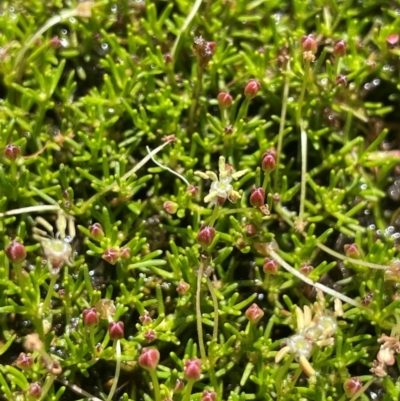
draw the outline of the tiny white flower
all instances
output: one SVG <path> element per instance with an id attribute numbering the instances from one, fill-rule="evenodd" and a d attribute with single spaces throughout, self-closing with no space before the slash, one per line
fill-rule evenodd
<path id="1" fill-rule="evenodd" d="M 41 217 L 36 218 L 36 222 L 42 226 L 46 231 L 36 227 L 33 228 L 33 238 L 41 244 L 45 258 L 47 259 L 49 269 L 52 274 L 58 274 L 64 264 L 68 265 L 72 263 L 72 250 L 71 243 L 75 235 L 75 226 L 73 218 L 71 216 L 67 216 L 63 211 L 59 211 L 56 223 L 57 233 L 54 235 L 54 230 L 51 224 Z M 66 230 L 68 226 L 68 235 L 66 235 Z"/>
<path id="2" fill-rule="evenodd" d="M 204 179 L 211 179 L 212 181 L 210 188 L 209 194 L 204 198 L 204 202 L 209 203 L 207 202 L 219 203 L 224 201 L 227 199 L 232 202 L 235 202 L 242 197 L 238 192 L 234 190 L 232 184 L 232 180 L 235 180 L 241 177 L 249 171 L 247 169 L 234 172 L 232 166 L 226 164 L 224 156 L 220 156 L 219 161 L 219 177 L 212 171 L 200 172 L 202 171 L 196 171 L 194 174 Z"/>

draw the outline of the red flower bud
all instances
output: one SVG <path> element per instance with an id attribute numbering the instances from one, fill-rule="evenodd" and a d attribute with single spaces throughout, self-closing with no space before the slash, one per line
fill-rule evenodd
<path id="1" fill-rule="evenodd" d="M 157 339 L 157 335 L 155 331 L 151 329 L 149 329 L 144 333 L 144 337 L 147 342 L 150 343 Z"/>
<path id="2" fill-rule="evenodd" d="M 263 188 L 253 188 L 250 197 L 250 203 L 252 206 L 257 208 L 263 206 L 265 201 L 265 192 Z"/>
<path id="3" fill-rule="evenodd" d="M 344 382 L 343 387 L 345 393 L 348 398 L 352 398 L 362 387 L 362 385 L 361 381 L 358 377 L 354 377 L 349 379 Z"/>
<path id="4" fill-rule="evenodd" d="M 209 226 L 203 226 L 200 230 L 197 236 L 197 242 L 201 245 L 205 247 L 208 247 L 212 242 L 215 236 L 216 232 L 214 228 Z"/>
<path id="5" fill-rule="evenodd" d="M 308 276 L 314 268 L 312 268 L 314 267 L 308 264 L 304 264 L 300 267 L 299 271 L 305 275 Z"/>
<path id="6" fill-rule="evenodd" d="M 112 265 L 114 265 L 117 263 L 119 256 L 120 256 L 118 251 L 117 250 L 113 248 L 109 248 L 103 253 L 102 258 L 103 259 Z"/>
<path id="7" fill-rule="evenodd" d="M 41 397 L 42 391 L 41 385 L 39 382 L 35 382 L 30 384 L 28 390 L 29 396 L 35 399 L 39 399 Z"/>
<path id="8" fill-rule="evenodd" d="M 388 48 L 391 49 L 392 49 L 398 46 L 399 39 L 399 35 L 397 34 L 392 34 L 386 37 L 386 43 Z"/>
<path id="9" fill-rule="evenodd" d="M 270 172 L 274 170 L 276 166 L 276 156 L 275 152 L 270 150 L 270 151 L 265 152 L 262 157 L 262 166 L 261 166 L 263 171 Z"/>
<path id="10" fill-rule="evenodd" d="M 50 47 L 51 47 L 55 49 L 60 48 L 62 45 L 61 39 L 57 36 L 55 36 L 51 38 L 48 43 Z"/>
<path id="11" fill-rule="evenodd" d="M 233 127 L 231 124 L 227 126 L 224 129 L 224 133 L 227 135 L 231 135 L 233 132 Z"/>
<path id="12" fill-rule="evenodd" d="M 128 260 L 130 258 L 131 252 L 130 248 L 126 247 L 124 247 L 120 249 L 120 255 L 121 259 Z"/>
<path id="13" fill-rule="evenodd" d="M 21 369 L 25 370 L 29 369 L 32 365 L 34 361 L 33 357 L 22 352 L 21 352 L 18 357 L 18 358 L 15 362 L 16 366 Z"/>
<path id="14" fill-rule="evenodd" d="M 84 325 L 87 327 L 91 327 L 95 326 L 99 324 L 99 318 L 97 314 L 96 310 L 93 306 L 93 308 L 83 310 L 82 314 L 83 318 Z"/>
<path id="15" fill-rule="evenodd" d="M 17 159 L 19 157 L 21 150 L 20 152 L 20 147 L 12 144 L 7 144 L 4 150 L 4 155 L 7 159 L 12 160 L 12 161 Z"/>
<path id="16" fill-rule="evenodd" d="M 96 240 L 100 241 L 104 236 L 104 232 L 102 227 L 100 223 L 94 223 L 94 224 L 89 226 L 89 231 L 92 237 Z"/>
<path id="17" fill-rule="evenodd" d="M 27 255 L 25 247 L 19 242 L 15 240 L 10 243 L 5 250 L 5 252 L 9 260 L 13 263 L 19 263 L 23 262 L 26 258 Z"/>
<path id="18" fill-rule="evenodd" d="M 227 108 L 231 106 L 233 101 L 232 96 L 228 93 L 223 92 L 219 93 L 217 98 L 219 103 L 219 106 L 224 109 L 225 108 Z"/>
<path id="19" fill-rule="evenodd" d="M 189 381 L 196 381 L 200 380 L 201 374 L 201 362 L 199 359 L 195 358 L 196 359 L 191 359 L 186 361 L 185 363 L 184 374 L 184 378 Z"/>
<path id="20" fill-rule="evenodd" d="M 260 319 L 264 316 L 264 312 L 263 311 L 257 304 L 254 303 L 246 310 L 245 314 L 246 318 L 252 323 L 254 324 L 258 323 Z"/>
<path id="21" fill-rule="evenodd" d="M 186 295 L 190 288 L 190 285 L 188 283 L 181 281 L 178 285 L 176 289 L 177 292 L 181 295 Z"/>
<path id="22" fill-rule="evenodd" d="M 184 388 L 184 383 L 181 379 L 177 379 L 175 385 L 174 392 L 177 393 L 181 392 Z"/>
<path id="23" fill-rule="evenodd" d="M 147 370 L 154 370 L 157 368 L 159 361 L 160 357 L 160 353 L 157 349 L 149 348 L 144 348 L 139 358 L 139 365 L 143 368 Z"/>
<path id="24" fill-rule="evenodd" d="M 164 57 L 163 55 L 165 63 L 168 64 L 172 62 L 173 61 L 172 56 L 170 53 L 166 53 L 165 55 L 164 53 Z"/>
<path id="25" fill-rule="evenodd" d="M 144 326 L 151 324 L 153 321 L 153 320 L 150 315 L 148 311 L 145 311 L 144 315 L 139 316 L 139 319 Z"/>
<path id="26" fill-rule="evenodd" d="M 336 78 L 335 82 L 336 86 L 341 86 L 346 87 L 347 85 L 347 77 L 344 75 L 337 75 Z"/>
<path id="27" fill-rule="evenodd" d="M 250 237 L 252 237 L 256 235 L 258 231 L 256 226 L 253 224 L 249 224 L 244 227 L 244 231 L 245 230 L 247 236 Z"/>
<path id="28" fill-rule="evenodd" d="M 193 185 L 189 185 L 187 189 L 187 193 L 188 193 L 192 196 L 196 196 L 198 192 L 198 187 Z"/>
<path id="29" fill-rule="evenodd" d="M 305 35 L 301 38 L 301 42 L 303 50 L 303 51 L 308 52 L 310 52 L 314 54 L 317 52 L 317 44 L 312 34 L 308 34 L 310 35 Z"/>
<path id="30" fill-rule="evenodd" d="M 334 56 L 340 58 L 340 57 L 344 57 L 346 53 L 346 42 L 343 40 L 337 40 L 335 43 L 333 51 Z"/>
<path id="31" fill-rule="evenodd" d="M 109 327 L 109 331 L 110 339 L 113 340 L 118 340 L 123 338 L 124 336 L 124 323 L 121 321 L 117 321 L 119 322 L 110 322 Z"/>
<path id="32" fill-rule="evenodd" d="M 245 87 L 244 92 L 246 98 L 251 99 L 255 97 L 261 87 L 260 83 L 256 80 L 255 79 L 251 79 L 247 84 Z"/>
<path id="33" fill-rule="evenodd" d="M 201 401 L 216 401 L 217 397 L 217 396 L 216 392 L 207 390 L 204 390 L 202 394 Z"/>
<path id="34" fill-rule="evenodd" d="M 176 203 L 171 201 L 167 201 L 163 203 L 163 208 L 167 213 L 171 214 L 175 214 L 177 212 L 179 205 Z"/>
<path id="35" fill-rule="evenodd" d="M 360 252 L 357 245 L 354 243 L 352 244 L 348 244 L 344 245 L 344 249 L 346 256 L 356 259 L 360 257 Z"/>
<path id="36" fill-rule="evenodd" d="M 274 259 L 266 258 L 265 257 L 263 264 L 263 271 L 268 274 L 276 274 L 278 270 L 278 264 Z"/>

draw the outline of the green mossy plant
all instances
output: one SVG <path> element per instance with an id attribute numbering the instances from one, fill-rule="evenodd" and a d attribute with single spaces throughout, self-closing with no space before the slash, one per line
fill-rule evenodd
<path id="1" fill-rule="evenodd" d="M 351 1 L 203 0 L 150 1 L 136 0 L 64 1 L 14 0 L 0 3 L 0 400 L 84 400 L 160 401 L 341 400 L 400 400 L 400 304 L 399 279 L 400 196 L 399 71 L 399 7 L 386 1 Z"/>

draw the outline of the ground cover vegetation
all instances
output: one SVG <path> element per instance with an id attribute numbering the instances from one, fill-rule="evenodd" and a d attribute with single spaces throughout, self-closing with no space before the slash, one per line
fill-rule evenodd
<path id="1" fill-rule="evenodd" d="M 399 56 L 400 4 L 396 1 L 209 0 L 143 1 L 2 0 L 0 10 L 0 399 L 5 400 L 241 401 L 262 400 L 400 400 L 400 286 L 400 193 Z"/>

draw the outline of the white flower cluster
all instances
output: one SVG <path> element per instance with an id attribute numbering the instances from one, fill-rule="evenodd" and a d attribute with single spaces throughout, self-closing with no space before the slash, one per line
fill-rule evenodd
<path id="1" fill-rule="evenodd" d="M 277 354 L 275 358 L 275 362 L 280 362 L 286 354 L 290 353 L 296 357 L 305 373 L 309 376 L 315 375 L 315 371 L 308 360 L 312 352 L 315 345 L 319 347 L 324 347 L 332 345 L 335 342 L 333 337 L 336 332 L 338 327 L 335 314 L 324 309 L 323 302 L 323 296 L 321 292 L 319 295 L 320 301 L 315 303 L 312 310 L 309 306 L 304 306 L 303 311 L 297 306 L 295 311 L 297 324 L 296 334 L 283 341 L 285 345 Z"/>

